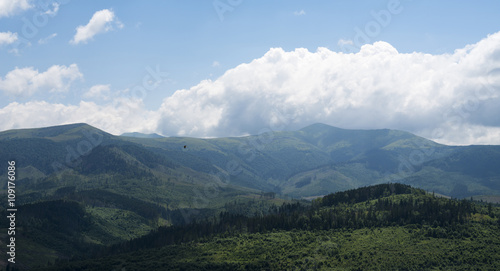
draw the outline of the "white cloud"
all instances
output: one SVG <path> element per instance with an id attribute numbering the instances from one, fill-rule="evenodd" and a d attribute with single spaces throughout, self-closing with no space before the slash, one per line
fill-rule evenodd
<path id="1" fill-rule="evenodd" d="M 348 45 L 352 45 L 354 44 L 352 40 L 349 40 L 341 39 L 338 41 L 338 45 L 342 47 L 343 46 Z"/>
<path id="2" fill-rule="evenodd" d="M 91 87 L 88 92 L 87 92 L 82 96 L 85 98 L 94 99 L 109 100 L 110 91 L 111 89 L 109 84 L 105 85 L 96 85 Z"/>
<path id="3" fill-rule="evenodd" d="M 301 16 L 306 14 L 307 13 L 303 10 L 299 10 L 301 11 L 295 11 L 294 14 L 296 16 Z"/>
<path id="4" fill-rule="evenodd" d="M 9 95 L 18 96 L 30 96 L 40 90 L 46 90 L 50 92 L 63 92 L 67 91 L 70 85 L 74 80 L 83 78 L 83 76 L 80 72 L 76 64 L 72 64 L 67 67 L 63 65 L 53 65 L 44 72 L 40 73 L 32 67 L 20 68 L 16 68 L 6 74 L 4 78 L 0 78 L 0 90 Z"/>
<path id="5" fill-rule="evenodd" d="M 38 43 L 40 44 L 44 44 L 48 43 L 49 40 L 57 36 L 57 33 L 54 33 L 44 38 L 39 40 Z"/>
<path id="6" fill-rule="evenodd" d="M 11 44 L 17 41 L 18 39 L 18 35 L 17 33 L 13 33 L 9 31 L 7 32 L 0 32 L 0 46 L 3 45 L 7 44 Z"/>
<path id="7" fill-rule="evenodd" d="M 189 89 L 180 90 L 164 100 L 159 112 L 161 116 L 158 128 L 163 135 L 214 136 L 232 136 L 257 133 L 262 129 L 282 126 L 291 129 L 297 129 L 316 122 L 320 122 L 345 128 L 389 128 L 406 130 L 443 142 L 459 144 L 474 143 L 474 135 L 468 127 L 482 127 L 483 135 L 477 138 L 477 142 L 500 143 L 500 133 L 495 133 L 500 125 L 500 107 L 494 105 L 500 104 L 500 71 L 500 54 L 500 32 L 452 54 L 435 55 L 420 53 L 402 54 L 385 41 L 362 46 L 358 53 L 348 54 L 331 51 L 320 47 L 315 53 L 302 48 L 288 53 L 279 48 L 271 49 L 262 57 L 247 64 L 241 64 L 214 81 L 207 80 Z M 445 130 L 442 137 L 434 136 L 439 129 Z"/>
<path id="8" fill-rule="evenodd" d="M 8 17 L 17 13 L 21 11 L 27 10 L 34 7 L 33 6 L 29 0 L 0 0 L 0 18 L 4 17 Z"/>
<path id="9" fill-rule="evenodd" d="M 359 52 L 348 54 L 319 48 L 314 53 L 302 48 L 287 52 L 279 48 L 270 49 L 264 56 L 231 69 L 215 80 L 206 80 L 193 87 L 176 91 L 172 96 L 165 98 L 157 111 L 147 111 L 140 99 L 127 99 L 125 93 L 103 105 L 98 105 L 93 102 L 81 102 L 77 105 L 50 104 L 45 102 L 12 103 L 0 110 L 0 118 L 7 121 L 0 123 L 0 130 L 24 127 L 37 127 L 76 122 L 86 122 L 97 127 L 116 134 L 129 131 L 156 132 L 169 136 L 186 136 L 207 137 L 255 134 L 263 130 L 297 129 L 318 122 L 340 127 L 365 129 L 386 128 L 406 130 L 447 144 L 500 144 L 500 39 L 500 32 L 450 54 L 435 55 L 420 53 L 400 53 L 392 46 L 384 41 L 362 46 Z M 28 89 L 31 81 L 22 78 L 36 77 L 38 73 L 31 68 L 14 70 L 30 74 L 17 80 L 9 79 L 10 72 L 0 84 L 7 82 L 24 82 Z M 87 93 L 96 95 L 107 92 L 107 85 L 100 85 Z M 10 92 L 16 93 L 17 88 L 10 86 Z"/>
<path id="10" fill-rule="evenodd" d="M 48 9 L 45 13 L 46 14 L 52 17 L 53 17 L 58 14 L 57 13 L 59 9 L 60 4 L 56 2 L 53 2 L 52 5 L 53 9 L 52 10 Z"/>
<path id="11" fill-rule="evenodd" d="M 212 66 L 213 67 L 219 67 L 220 65 L 221 64 L 217 61 L 213 61 Z"/>
<path id="12" fill-rule="evenodd" d="M 113 30 L 113 25 L 119 28 L 123 28 L 123 24 L 117 19 L 113 11 L 109 9 L 104 9 L 94 13 L 88 24 L 84 26 L 83 25 L 76 27 L 76 33 L 74 38 L 69 42 L 73 44 L 86 43 L 96 35 L 100 33 L 104 33 Z"/>

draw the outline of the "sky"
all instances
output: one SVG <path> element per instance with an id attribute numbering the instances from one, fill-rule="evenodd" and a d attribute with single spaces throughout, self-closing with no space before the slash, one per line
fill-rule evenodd
<path id="1" fill-rule="evenodd" d="M 50 0 L 0 0 L 0 130 L 41 127 L 84 122 L 115 135 L 127 132 L 157 133 L 165 136 L 214 137 L 240 136 L 271 131 L 296 130 L 314 123 L 322 123 L 346 129 L 400 129 L 446 144 L 459 145 L 500 143 L 500 1 L 369 0 L 363 1 L 339 0 L 302 1 L 298 0 L 116 1 Z"/>

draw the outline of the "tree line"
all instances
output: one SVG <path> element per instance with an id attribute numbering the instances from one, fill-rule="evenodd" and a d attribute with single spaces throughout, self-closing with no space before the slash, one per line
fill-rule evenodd
<path id="1" fill-rule="evenodd" d="M 167 245 L 196 241 L 215 235 L 228 236 L 241 233 L 264 233 L 279 230 L 289 231 L 294 229 L 303 230 L 325 230 L 345 228 L 356 229 L 367 227 L 379 227 L 414 224 L 419 225 L 427 225 L 456 228 L 470 220 L 472 214 L 477 212 L 474 203 L 466 200 L 450 200 L 427 195 L 425 191 L 400 184 L 381 184 L 332 194 L 316 200 L 310 207 L 298 202 L 284 204 L 278 208 L 271 208 L 267 215 L 249 217 L 239 214 L 223 212 L 213 219 L 206 219 L 182 226 L 160 227 L 147 235 L 108 248 L 104 254 L 110 254 L 132 251 L 139 249 L 161 247 Z"/>

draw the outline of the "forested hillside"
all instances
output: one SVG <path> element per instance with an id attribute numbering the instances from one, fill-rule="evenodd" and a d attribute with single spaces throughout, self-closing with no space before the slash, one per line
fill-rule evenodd
<path id="1" fill-rule="evenodd" d="M 497 252 L 500 247 L 500 208 L 466 200 L 452 200 L 437 197 L 422 190 L 399 184 L 384 184 L 331 194 L 310 204 L 297 202 L 284 204 L 278 208 L 273 207 L 268 215 L 248 217 L 236 214 L 225 213 L 184 226 L 161 227 L 140 238 L 112 246 L 101 252 L 98 259 L 57 263 L 49 270 L 110 270 L 122 268 L 136 270 L 342 270 L 397 270 L 401 269 L 418 270 L 442 269 L 447 270 L 467 270 L 474 267 L 483 270 L 494 270 L 500 263 L 500 256 Z"/>

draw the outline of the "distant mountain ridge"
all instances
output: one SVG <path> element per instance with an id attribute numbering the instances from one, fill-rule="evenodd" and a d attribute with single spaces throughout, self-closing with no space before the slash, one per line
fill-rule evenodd
<path id="1" fill-rule="evenodd" d="M 67 135 L 73 135 L 77 133 L 82 130 L 91 131 L 111 135 L 85 123 L 76 123 L 74 124 L 70 124 L 54 126 L 40 128 L 36 128 L 14 129 L 0 132 L 0 140 L 4 139 L 17 138 L 52 138 L 59 137 Z"/>
<path id="2" fill-rule="evenodd" d="M 129 137 L 144 138 L 163 138 L 165 137 L 155 133 L 147 134 L 137 132 L 133 132 L 131 133 L 124 133 L 119 136 Z"/>
<path id="3" fill-rule="evenodd" d="M 500 146 L 446 146 L 403 131 L 385 129 L 375 130 L 348 130 L 321 124 L 314 124 L 296 131 L 285 131 L 242 137 L 204 139 L 176 137 L 168 138 L 153 135 L 133 134 L 115 136 L 83 123 L 42 128 L 12 130 L 0 132 L 0 159 L 19 159 L 21 163 L 49 176 L 57 170 L 50 166 L 57 162 L 78 172 L 79 168 L 67 166 L 64 161 L 73 151 L 76 160 L 81 160 L 88 164 L 94 164 L 88 159 L 97 159 L 97 155 L 90 155 L 92 151 L 105 152 L 111 151 L 122 154 L 107 156 L 123 159 L 133 167 L 140 165 L 141 170 L 156 170 L 166 163 L 184 170 L 189 170 L 210 176 L 221 174 L 226 177 L 231 185 L 298 197 L 316 196 L 378 183 L 399 182 L 454 197 L 466 197 L 480 195 L 500 195 Z M 155 164 L 137 158 L 138 153 L 156 161 L 162 161 Z M 113 171 L 112 162 L 105 171 L 99 169 L 99 164 L 92 167 L 97 172 Z M 86 170 L 78 174 L 89 175 L 91 171 Z M 0 174 L 4 174 L 4 169 L 0 169 Z"/>

